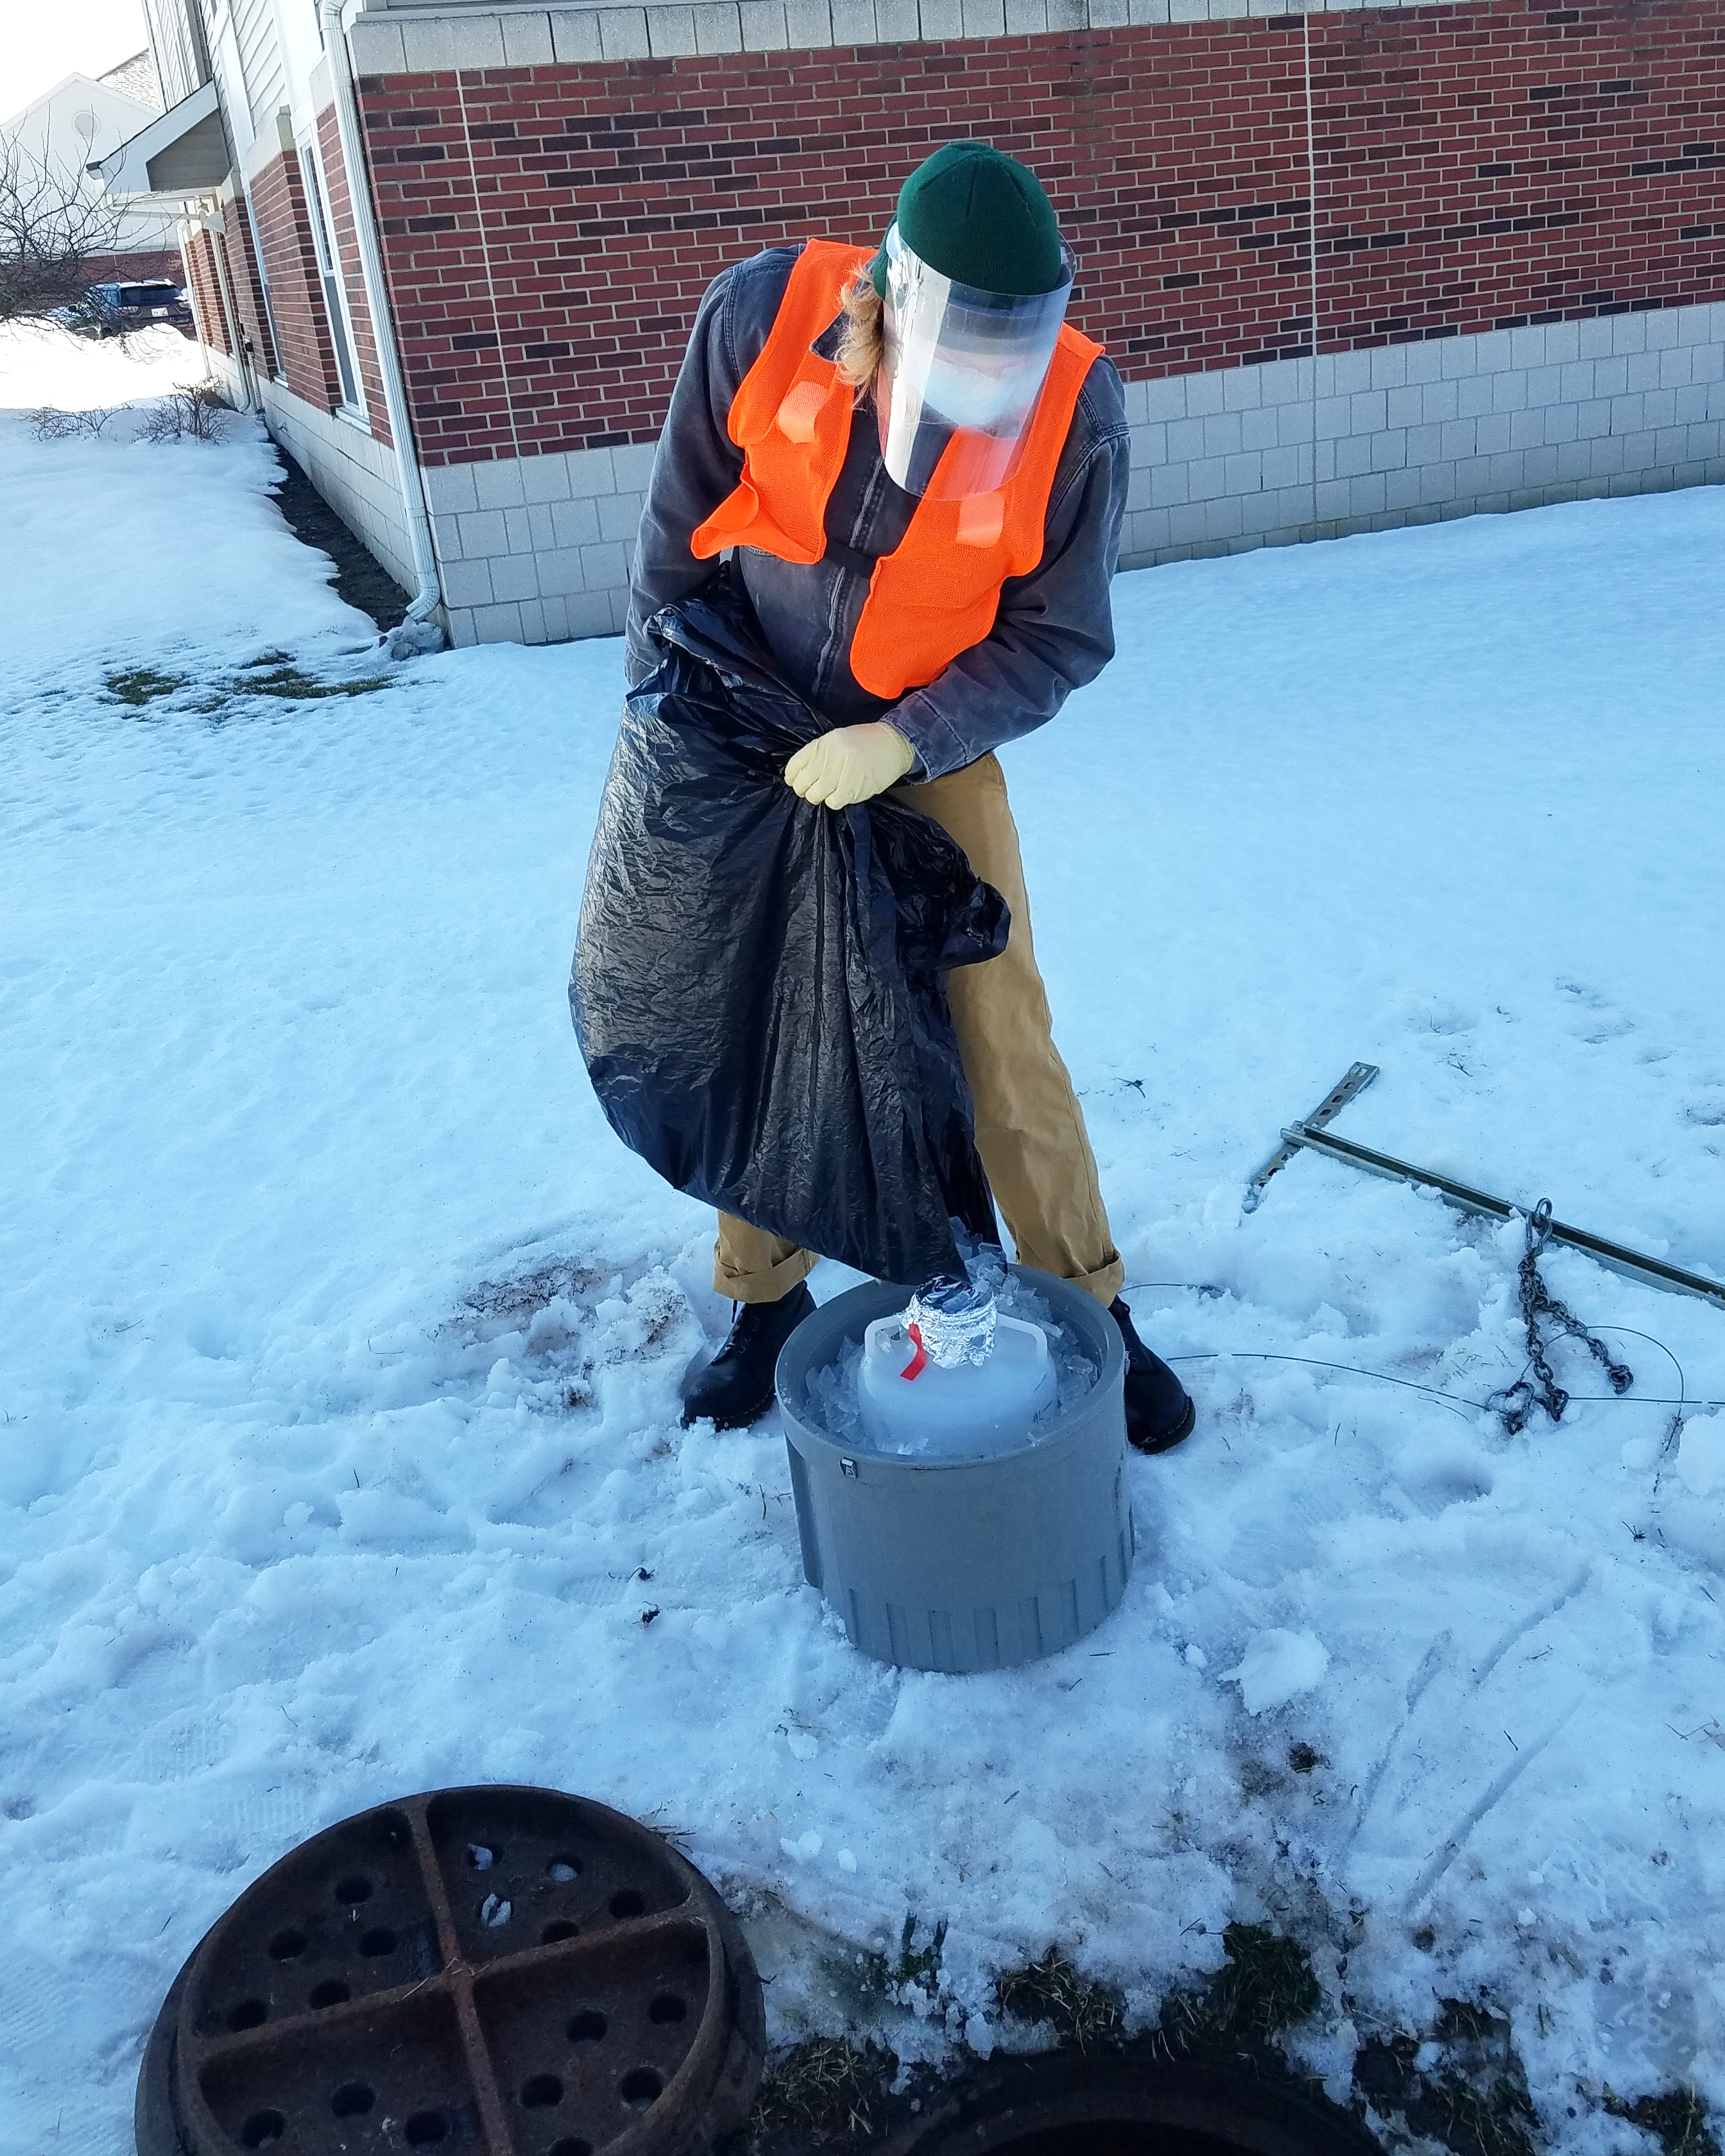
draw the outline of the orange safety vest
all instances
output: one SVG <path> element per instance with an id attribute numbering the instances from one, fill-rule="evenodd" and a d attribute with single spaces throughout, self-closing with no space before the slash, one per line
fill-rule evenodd
<path id="1" fill-rule="evenodd" d="M 889 701 L 932 681 L 961 653 L 985 639 L 993 628 L 1004 579 L 1030 573 L 1042 559 L 1048 500 L 1082 383 L 1102 346 L 1063 325 L 1017 470 L 997 492 L 957 501 L 920 498 L 901 545 L 877 561 L 850 652 L 851 671 L 865 690 Z M 796 261 L 766 344 L 739 386 L 727 418 L 727 433 L 745 454 L 740 484 L 691 536 L 691 552 L 706 559 L 732 546 L 752 547 L 801 566 L 817 563 L 825 553 L 824 512 L 848 449 L 855 394 L 834 364 L 810 349 L 839 311 L 843 294 L 875 250 L 812 239 Z M 942 462 L 961 446 L 956 437 Z"/>

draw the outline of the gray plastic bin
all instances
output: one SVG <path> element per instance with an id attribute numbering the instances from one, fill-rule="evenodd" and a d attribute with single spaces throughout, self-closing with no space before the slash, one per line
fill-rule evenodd
<path id="1" fill-rule="evenodd" d="M 1036 1440 L 981 1459 L 934 1460 L 887 1455 L 831 1437 L 811 1418 L 809 1375 L 833 1363 L 873 1321 L 903 1309 L 906 1291 L 889 1286 L 865 1285 L 839 1296 L 804 1320 L 785 1345 L 776 1370 L 806 1577 L 840 1616 L 853 1644 L 876 1659 L 905 1666 L 964 1674 L 1030 1661 L 1066 1647 L 1098 1626 L 1122 1596 L 1135 1546 L 1125 1488 L 1124 1350 L 1118 1328 L 1103 1307 L 1081 1288 L 1037 1271 L 1014 1268 L 1074 1332 L 1101 1374 L 1084 1397 L 1040 1430 Z"/>

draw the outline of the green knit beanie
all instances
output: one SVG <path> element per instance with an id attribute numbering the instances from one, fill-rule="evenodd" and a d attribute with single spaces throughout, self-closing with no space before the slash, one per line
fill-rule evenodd
<path id="1" fill-rule="evenodd" d="M 993 292 L 1018 295 L 1046 294 L 1058 287 L 1065 271 L 1055 213 L 1039 180 L 1025 166 L 982 141 L 951 141 L 928 158 L 906 180 L 897 200 L 896 222 L 902 243 L 932 269 L 953 281 Z M 884 247 L 870 266 L 872 280 L 883 298 L 886 290 L 886 259 Z"/>

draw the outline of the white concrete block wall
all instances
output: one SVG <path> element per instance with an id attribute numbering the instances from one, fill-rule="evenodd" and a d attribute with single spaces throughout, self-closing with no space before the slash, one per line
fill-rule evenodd
<path id="1" fill-rule="evenodd" d="M 651 444 L 434 468 L 424 474 L 452 639 L 458 644 L 505 640 L 538 643 L 619 633 L 626 617 L 630 557 L 654 452 Z"/>
<path id="2" fill-rule="evenodd" d="M 521 0 L 367 0 L 349 31 L 354 65 L 361 74 L 438 71 L 457 64 L 476 67 L 624 59 L 731 52 L 827 49 L 1066 32 L 1301 13 L 1298 0 L 660 0 L 658 4 L 618 5 L 615 0 L 563 0 L 553 8 Z M 1325 0 L 1317 12 L 1429 4 L 1429 0 Z"/>
<path id="3" fill-rule="evenodd" d="M 1568 500 L 1725 481 L 1725 302 L 1322 357 L 1281 362 L 1127 384 L 1132 468 L 1120 560 L 1126 567 Z M 453 640 L 541 642 L 619 632 L 625 619 L 629 555 L 654 450 L 649 445 L 435 469 L 426 475 Z"/>
<path id="4" fill-rule="evenodd" d="M 1127 384 L 1132 468 L 1120 557 L 1122 568 L 1586 497 L 1725 483 L 1725 302 L 1320 357 L 1300 360 Z M 630 554 L 655 449 L 641 445 L 430 469 L 424 474 L 452 641 L 541 643 L 620 633 L 626 617 Z M 326 498 L 405 589 L 413 588 L 412 552 L 392 450 L 272 382 L 264 391 L 269 426 Z"/>
<path id="5" fill-rule="evenodd" d="M 245 401 L 245 383 L 239 367 L 233 360 L 213 346 L 205 346 L 203 349 L 214 378 L 230 403 L 239 408 Z"/>
<path id="6" fill-rule="evenodd" d="M 262 386 L 267 426 L 273 435 L 307 474 L 318 492 L 407 593 L 413 592 L 418 580 L 413 565 L 413 550 L 394 452 L 351 423 L 321 410 L 294 394 L 279 380 Z"/>
<path id="7" fill-rule="evenodd" d="M 1133 466 L 1120 557 L 1122 567 L 1579 498 L 1725 482 L 1725 304 L 1639 313 L 1335 355 L 1269 365 L 1127 384 Z"/>

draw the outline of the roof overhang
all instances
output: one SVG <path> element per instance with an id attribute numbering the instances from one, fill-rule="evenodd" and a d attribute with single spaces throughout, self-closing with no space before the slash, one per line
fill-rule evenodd
<path id="1" fill-rule="evenodd" d="M 93 162 L 89 169 L 101 178 L 106 193 L 116 199 L 166 208 L 177 207 L 189 198 L 214 195 L 228 180 L 231 162 L 215 82 L 203 85 L 104 159 Z"/>

